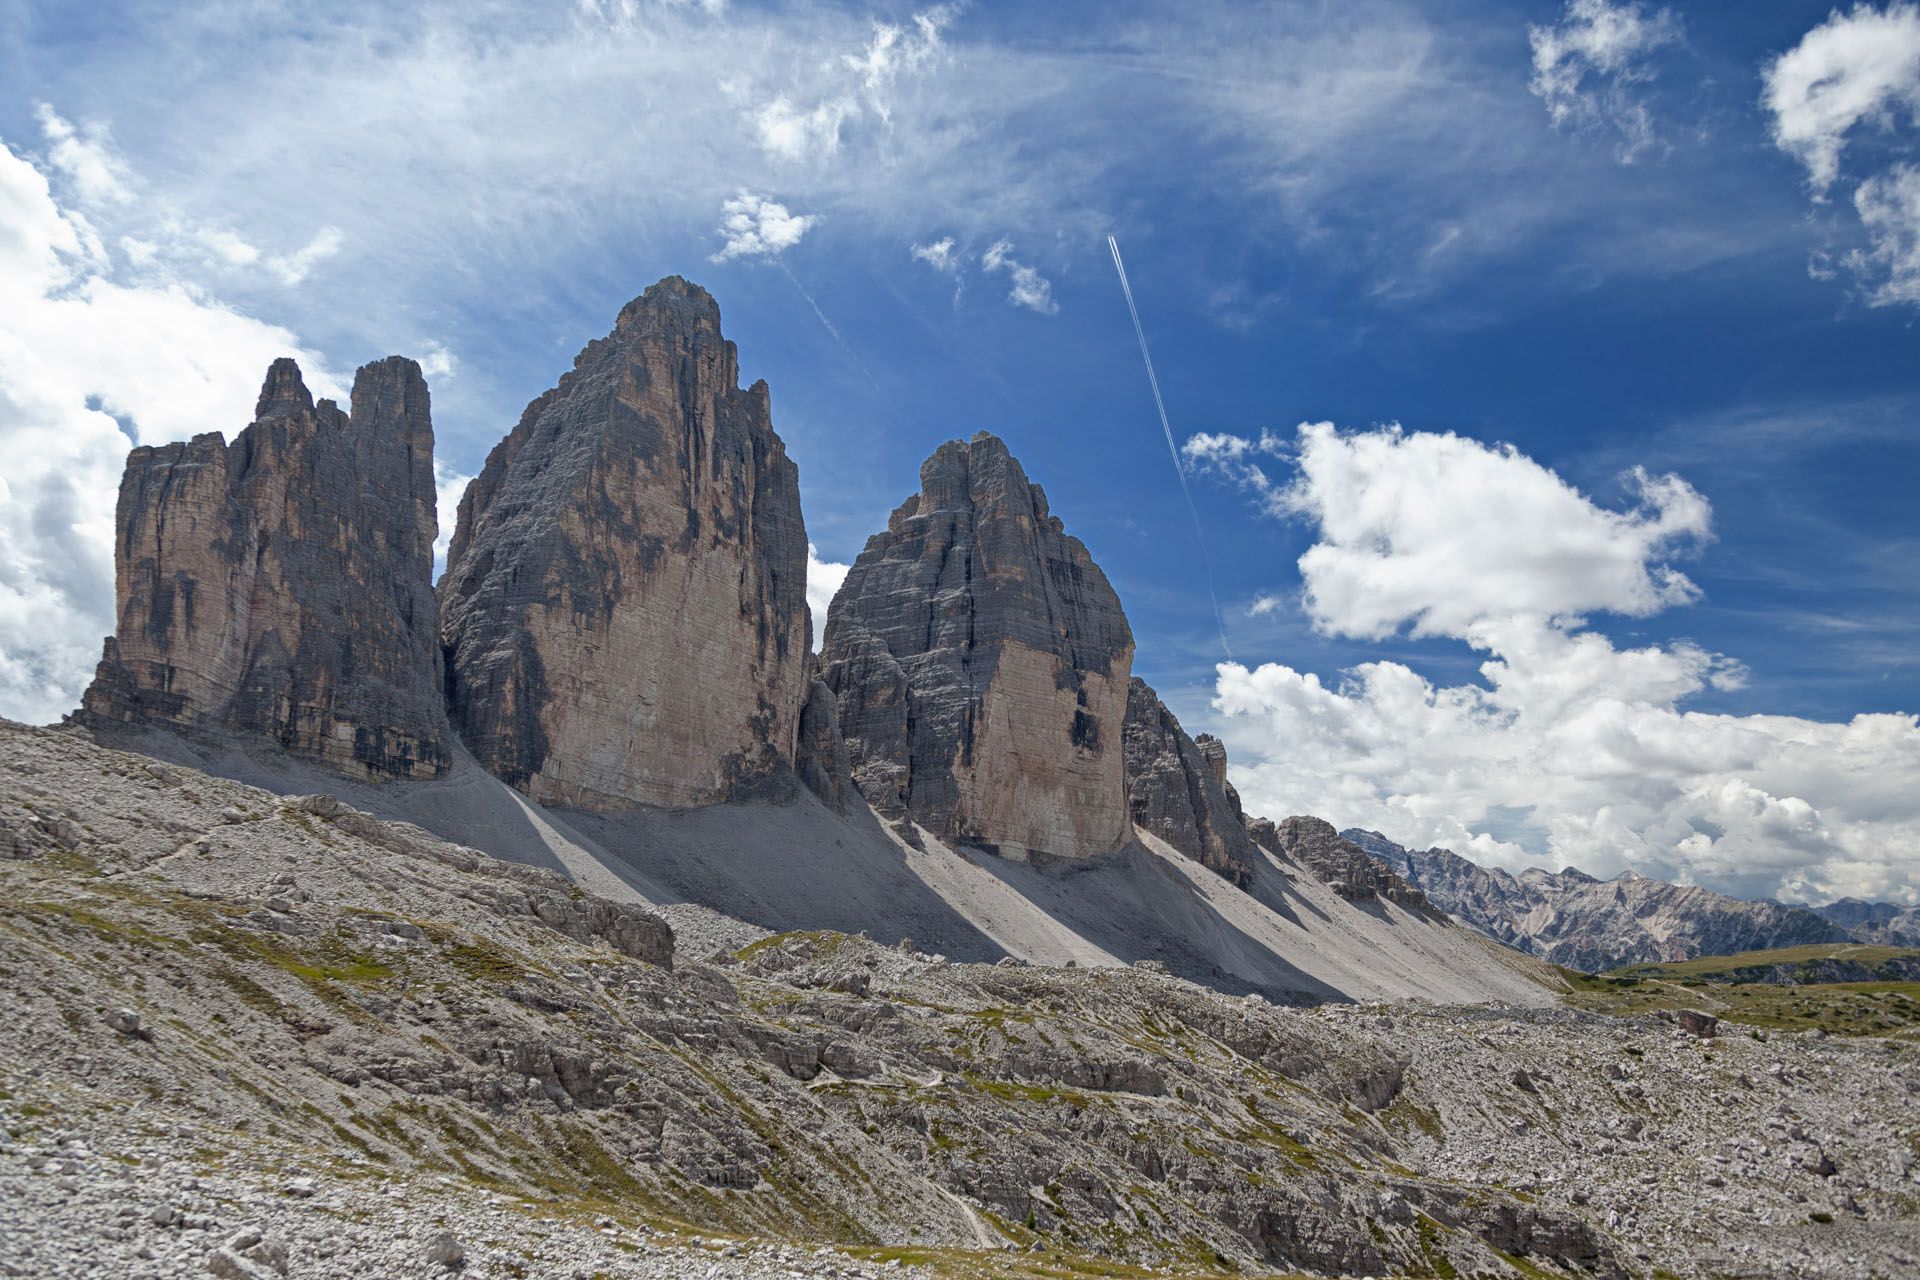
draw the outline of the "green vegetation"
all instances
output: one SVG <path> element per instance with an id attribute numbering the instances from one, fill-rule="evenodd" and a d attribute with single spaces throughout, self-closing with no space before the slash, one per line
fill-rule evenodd
<path id="1" fill-rule="evenodd" d="M 1710 982 L 1699 977 L 1682 982 L 1627 973 L 1594 976 L 1563 968 L 1559 971 L 1568 988 L 1567 1003 L 1573 1007 L 1616 1016 L 1631 1016 L 1666 1010 L 1701 1009 L 1728 1022 L 1756 1028 L 1792 1032 L 1816 1029 L 1843 1036 L 1920 1036 L 1920 982 L 1853 982 L 1792 985 L 1752 982 Z"/>
<path id="2" fill-rule="evenodd" d="M 1875 969 L 1900 961 L 1920 963 L 1920 949 L 1845 943 L 1841 944 L 1818 944 L 1745 952 L 1734 955 L 1702 957 L 1690 961 L 1646 963 L 1623 966 L 1611 971 L 1608 976 L 1618 978 L 1659 978 L 1685 982 L 1690 979 L 1714 982 L 1740 982 L 1745 971 L 1816 966 L 1826 962 L 1837 962 Z"/>

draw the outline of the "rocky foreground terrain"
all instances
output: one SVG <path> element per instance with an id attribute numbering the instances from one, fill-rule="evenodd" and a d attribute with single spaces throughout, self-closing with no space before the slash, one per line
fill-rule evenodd
<path id="1" fill-rule="evenodd" d="M 0 1141 L 0 1272 L 20 1276 L 667 1276 L 1132 1274 L 1126 1268 L 1352 1275 L 1905 1276 L 1920 1268 L 1920 1046 L 1911 1040 L 1768 1034 L 1681 1013 L 1623 1020 L 1561 1008 L 1330 1005 L 1295 1009 L 1223 994 L 1145 967 L 966 964 L 841 933 L 764 934 L 697 909 L 608 902 L 549 872 L 499 861 L 321 797 L 284 797 L 95 744 L 73 732 L 0 725 Z"/>

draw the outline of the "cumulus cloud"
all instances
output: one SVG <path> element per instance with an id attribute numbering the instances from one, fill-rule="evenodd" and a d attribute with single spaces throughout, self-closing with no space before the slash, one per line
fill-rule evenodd
<path id="1" fill-rule="evenodd" d="M 1628 473 L 1631 503 L 1619 511 L 1599 505 L 1523 454 L 1457 437 L 1388 429 L 1343 434 L 1324 424 L 1302 427 L 1294 441 L 1213 436 L 1186 454 L 1198 467 L 1250 488 L 1269 513 L 1310 523 L 1317 540 L 1300 559 L 1303 607 L 1317 628 L 1340 635 L 1376 639 L 1406 626 L 1415 635 L 1458 640 L 1483 657 L 1480 682 L 1438 685 L 1399 661 L 1365 662 L 1333 684 L 1281 663 L 1220 665 L 1213 700 L 1236 758 L 1235 780 L 1255 812 L 1322 814 L 1339 824 L 1372 827 L 1413 846 L 1442 845 L 1497 865 L 1576 865 L 1601 876 L 1629 869 L 1737 893 L 1816 901 L 1843 895 L 1912 897 L 1920 886 L 1909 852 L 1920 838 L 1920 718 L 1866 714 L 1846 723 L 1694 712 L 1684 703 L 1705 691 L 1740 688 L 1748 674 L 1738 661 L 1687 642 L 1622 648 L 1588 624 L 1594 614 L 1646 615 L 1698 597 L 1672 558 L 1710 534 L 1708 503 L 1680 477 Z M 1253 614 L 1282 610 L 1287 597 L 1270 593 L 1255 600 Z"/>
<path id="2" fill-rule="evenodd" d="M 1920 6 L 1898 2 L 1881 11 L 1863 3 L 1846 12 L 1837 10 L 1763 70 L 1764 102 L 1772 117 L 1775 145 L 1803 161 L 1815 194 L 1825 194 L 1839 178 L 1841 157 L 1849 135 L 1861 124 L 1890 129 L 1903 111 L 1910 120 L 1920 113 Z"/>
<path id="3" fill-rule="evenodd" d="M 1378 639 L 1409 625 L 1414 635 L 1466 637 L 1476 621 L 1502 612 L 1571 619 L 1600 609 L 1640 617 L 1695 598 L 1698 590 L 1670 560 L 1711 533 L 1707 500 L 1678 476 L 1630 472 L 1624 479 L 1635 503 L 1623 512 L 1599 507 L 1551 471 L 1507 446 L 1492 447 L 1449 433 L 1408 433 L 1397 427 L 1348 434 L 1321 423 L 1301 425 L 1295 441 L 1200 435 L 1189 440 L 1183 452 L 1189 463 L 1225 474 L 1252 491 L 1270 515 L 1308 519 L 1320 529 L 1320 541 L 1300 559 L 1307 613 L 1327 632 Z M 1288 456 L 1296 472 L 1291 483 L 1277 484 L 1255 458 Z"/>
<path id="4" fill-rule="evenodd" d="M 1912 136 L 1901 127 L 1920 124 L 1920 6 L 1897 2 L 1882 10 L 1860 3 L 1848 12 L 1837 10 L 1764 69 L 1764 104 L 1771 115 L 1774 144 L 1804 163 L 1815 202 L 1825 202 L 1843 178 L 1843 159 L 1851 139 L 1871 128 L 1898 151 L 1912 152 Z M 1869 306 L 1920 303 L 1920 180 L 1912 163 L 1897 160 L 1857 182 L 1852 198 L 1867 244 L 1840 257 L 1863 286 Z M 1816 278 L 1832 276 L 1828 255 L 1817 255 L 1812 267 Z"/>
<path id="5" fill-rule="evenodd" d="M 809 542 L 808 551 L 806 594 L 811 616 L 810 648 L 818 652 L 829 608 L 833 598 L 850 570 L 849 564 L 821 560 L 814 545 Z"/>
<path id="6" fill-rule="evenodd" d="M 722 221 L 717 231 L 724 239 L 723 247 L 711 257 L 717 263 L 735 258 L 774 257 L 799 242 L 816 221 L 812 215 L 793 215 L 785 205 L 762 196 L 742 192 L 724 203 Z"/>
<path id="7" fill-rule="evenodd" d="M 448 551 L 456 528 L 459 503 L 474 476 L 456 470 L 437 457 L 434 461 L 437 530 L 433 550 L 433 577 L 436 583 L 445 569 Z"/>
<path id="8" fill-rule="evenodd" d="M 1621 135 L 1616 155 L 1625 164 L 1654 146 L 1656 139 L 1651 113 L 1632 88 L 1653 79 L 1650 54 L 1683 40 L 1681 22 L 1669 8 L 1650 12 L 1640 3 L 1613 4 L 1606 0 L 1569 0 L 1561 19 L 1553 25 L 1528 27 L 1533 69 L 1530 88 L 1544 102 L 1555 127 L 1608 126 Z"/>
<path id="9" fill-rule="evenodd" d="M 294 354 L 317 393 L 340 395 L 337 379 L 286 330 L 244 316 L 179 280 L 131 284 L 115 279 L 109 258 L 78 204 L 100 199 L 100 176 L 71 158 L 56 160 L 62 132 L 52 129 L 44 170 L 0 143 L 0 716 L 47 722 L 73 708 L 113 623 L 112 550 L 115 495 L 129 440 L 150 444 L 247 423 L 259 380 L 273 357 Z M 65 201 L 49 181 L 49 173 L 64 183 Z M 105 169 L 121 180 L 117 161 Z"/>
<path id="10" fill-rule="evenodd" d="M 1902 163 L 1862 183 L 1856 191 L 1854 203 L 1871 245 L 1851 252 L 1845 261 L 1859 276 L 1872 282 L 1868 301 L 1875 306 L 1899 303 L 1920 304 L 1920 166 Z"/>
<path id="11" fill-rule="evenodd" d="M 1004 272 L 1009 276 L 1011 285 L 1007 300 L 1016 305 L 1025 307 L 1043 315 L 1057 314 L 1058 306 L 1052 295 L 1052 284 L 1034 268 L 1011 257 L 1012 244 L 1003 238 L 990 246 L 981 258 L 981 267 L 990 274 Z"/>

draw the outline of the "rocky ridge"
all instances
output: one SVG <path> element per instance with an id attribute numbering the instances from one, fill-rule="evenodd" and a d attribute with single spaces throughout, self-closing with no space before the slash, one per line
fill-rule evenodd
<path id="1" fill-rule="evenodd" d="M 155 725 L 263 739 L 358 777 L 431 778 L 449 762 L 437 617 L 430 577 L 436 526 L 429 393 L 417 363 L 395 356 L 358 370 L 349 414 L 327 399 L 315 403 L 292 359 L 277 360 L 267 374 L 252 422 L 229 445 L 218 432 L 131 452 L 119 493 L 115 539 L 117 626 L 78 714 L 95 726 Z"/>
<path id="2" fill-rule="evenodd" d="M 738 388 L 738 351 L 721 333 L 719 308 L 708 293 L 678 277 L 668 277 L 623 309 L 611 334 L 588 345 L 556 387 L 534 401 L 465 493 L 440 592 L 451 718 L 471 751 L 490 771 L 542 803 L 589 809 L 694 806 L 779 793 L 792 786 L 802 710 L 810 695 L 805 537 L 796 470 L 772 428 L 767 384 Z"/>
<path id="3" fill-rule="evenodd" d="M 326 801 L 277 796 L 49 731 L 0 725 L 0 827 L 40 832 L 29 855 L 0 865 L 9 914 L 0 944 L 0 1183 L 25 1228 L 0 1234 L 0 1264 L 17 1274 L 275 1275 L 550 1274 L 867 1275 L 888 1245 L 939 1275 L 1031 1275 L 1016 1258 L 1088 1256 L 1201 1271 L 1268 1268 L 1348 1274 L 1901 1275 L 1920 1260 L 1913 1151 L 1920 1068 L 1913 1043 L 1740 1033 L 1569 1011 L 1335 1006 L 1295 1011 L 1221 994 L 1153 971 L 962 964 L 837 933 L 771 935 L 702 960 L 674 947 L 652 914 Z"/>
<path id="4" fill-rule="evenodd" d="M 1861 942 L 1895 946 L 1920 947 L 1920 907 L 1881 902 L 1870 903 L 1855 899 L 1845 899 L 1809 909 L 1845 929 L 1852 938 Z"/>
<path id="5" fill-rule="evenodd" d="M 1849 940 L 1848 931 L 1808 910 L 1769 902 L 1745 902 L 1695 886 L 1681 886 L 1635 875 L 1604 882 L 1571 868 L 1555 873 L 1535 868 L 1517 874 L 1482 867 L 1446 849 L 1408 850 L 1375 832 L 1351 829 L 1341 834 L 1426 894 L 1439 908 L 1495 939 L 1564 966 L 1597 973 L 1623 965 Z"/>
<path id="6" fill-rule="evenodd" d="M 1251 881 L 1256 854 L 1248 834 L 1238 794 L 1227 779 L 1225 746 L 1209 735 L 1190 739 L 1150 686 L 1136 676 L 1129 683 L 1127 713 L 1123 728 L 1128 807 L 1135 825 L 1244 888 Z"/>
<path id="7" fill-rule="evenodd" d="M 1344 898 L 1357 903 L 1384 899 L 1437 917 L 1443 915 L 1426 895 L 1336 831 L 1329 822 L 1316 818 L 1296 815 L 1277 824 L 1267 819 L 1253 819 L 1248 829 L 1258 843 L 1288 856 L 1334 888 Z"/>
<path id="8" fill-rule="evenodd" d="M 886 530 L 869 538 L 830 606 L 820 657 L 821 677 L 838 700 L 841 728 L 858 790 L 880 814 L 1016 858 L 1077 860 L 1113 852 L 1130 838 L 1123 738 L 1134 640 L 1116 595 L 1081 541 L 1071 536 L 1001 440 L 983 431 L 970 440 L 945 443 L 921 466 L 921 490 L 893 511 Z"/>

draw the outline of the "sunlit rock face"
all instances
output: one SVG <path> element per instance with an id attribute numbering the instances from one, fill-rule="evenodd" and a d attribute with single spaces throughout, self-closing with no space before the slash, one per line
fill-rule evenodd
<path id="1" fill-rule="evenodd" d="M 1110 852 L 1130 837 L 1122 739 L 1134 641 L 1116 595 L 1082 543 L 1069 535 L 1002 442 L 984 431 L 969 442 L 948 442 L 922 465 L 921 490 L 892 513 L 887 530 L 870 538 L 831 605 L 821 653 L 822 678 L 838 699 L 841 730 L 859 790 L 880 812 L 1012 857 L 1079 859 Z"/>
<path id="2" fill-rule="evenodd" d="M 116 537 L 117 625 L 79 714 L 91 723 L 213 730 L 264 739 L 357 777 L 431 778 L 445 771 L 449 758 L 431 562 L 436 529 L 429 395 L 420 367 L 412 360 L 392 356 L 357 371 L 349 414 L 326 399 L 316 405 L 292 359 L 276 360 L 267 375 L 252 422 L 230 445 L 217 433 L 131 452 L 118 496 Z"/>
<path id="3" fill-rule="evenodd" d="M 798 724 L 810 691 L 805 536 L 795 467 L 772 427 L 767 386 L 739 389 L 737 349 L 722 336 L 718 306 L 705 290 L 672 276 L 626 306 L 610 334 L 587 345 L 558 385 L 534 401 L 465 493 L 441 591 L 450 716 L 471 752 L 493 773 L 542 802 L 600 810 L 645 805 L 678 808 L 792 792 Z"/>

